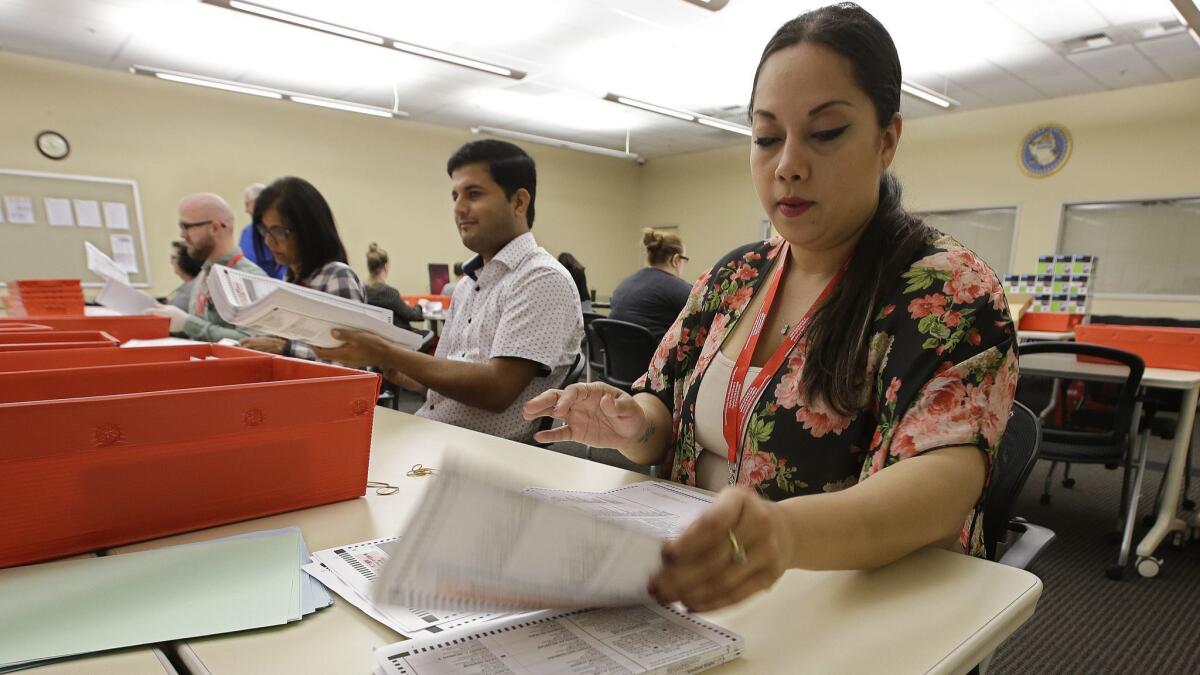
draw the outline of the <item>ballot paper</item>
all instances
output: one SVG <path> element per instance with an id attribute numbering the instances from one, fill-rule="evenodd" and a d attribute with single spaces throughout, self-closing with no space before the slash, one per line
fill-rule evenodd
<path id="1" fill-rule="evenodd" d="M 370 616 L 403 636 L 410 638 L 439 633 L 466 625 L 497 619 L 509 615 L 498 613 L 472 613 L 452 611 L 445 612 L 373 603 L 371 599 L 373 585 L 379 572 L 389 558 L 389 550 L 399 538 L 391 537 L 327 549 L 313 553 L 314 562 L 304 566 L 304 570 L 327 587 Z"/>
<path id="2" fill-rule="evenodd" d="M 545 673 L 590 674 L 696 673 L 740 657 L 744 640 L 736 634 L 672 607 L 651 604 L 631 607 L 573 610 L 548 610 L 442 636 L 434 636 L 393 644 L 375 651 L 377 664 L 386 675 L 460 675 L 493 674 L 538 675 Z"/>
<path id="3" fill-rule="evenodd" d="M 88 269 L 105 280 L 105 285 L 96 298 L 97 303 L 124 315 L 141 315 L 148 309 L 158 305 L 157 301 L 145 292 L 133 288 L 130 284 L 127 271 L 89 242 L 85 242 L 85 251 Z"/>
<path id="4" fill-rule="evenodd" d="M 394 326 L 391 311 L 265 276 L 249 274 L 224 266 L 212 266 L 207 282 L 209 292 L 219 315 L 229 323 L 316 346 L 329 348 L 340 346 L 342 342 L 331 337 L 331 329 L 346 328 L 368 331 L 406 348 L 417 349 L 424 343 L 423 335 Z"/>
<path id="5" fill-rule="evenodd" d="M 50 563 L 0 570 L 0 668 L 43 659 L 288 623 L 302 615 L 299 535 L 295 529 L 267 535 L 220 540 L 103 557 Z"/>
<path id="6" fill-rule="evenodd" d="M 524 494 L 543 500 L 553 502 L 591 515 L 597 518 L 665 539 L 676 539 L 696 517 L 711 505 L 714 496 L 670 484 L 651 481 L 642 481 L 634 484 L 600 493 L 571 491 L 534 487 L 524 489 Z"/>
<path id="7" fill-rule="evenodd" d="M 617 499 L 541 491 L 536 498 L 498 483 L 491 474 L 451 457 L 427 490 L 373 589 L 376 603 L 447 610 L 500 611 L 630 605 L 649 601 L 646 584 L 659 568 L 662 542 L 667 536 L 648 532 L 679 532 L 700 510 L 688 503 L 687 516 L 669 519 L 669 509 L 656 507 L 674 503 L 644 489 L 636 494 L 640 502 L 616 494 Z M 655 519 L 672 523 L 649 526 L 644 523 Z M 598 508 L 607 512 L 604 518 L 596 516 Z"/>

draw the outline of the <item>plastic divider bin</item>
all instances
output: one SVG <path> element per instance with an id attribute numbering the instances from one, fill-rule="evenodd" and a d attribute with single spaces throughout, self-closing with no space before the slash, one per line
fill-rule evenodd
<path id="1" fill-rule="evenodd" d="M 1056 313 L 1025 311 L 1019 318 L 1019 330 L 1065 332 L 1070 330 L 1082 321 L 1085 315 L 1079 314 Z"/>
<path id="2" fill-rule="evenodd" d="M 126 349 L 98 348 L 63 349 L 32 351 L 0 352 L 0 373 L 22 371 L 66 369 L 106 366 L 116 367 L 144 363 L 161 363 L 213 359 L 274 358 L 269 355 L 249 349 L 213 344 L 183 345 Z"/>
<path id="3" fill-rule="evenodd" d="M 76 279 L 36 279 L 32 280 L 15 280 L 8 283 L 9 294 L 6 299 L 7 312 L 13 316 L 42 315 L 84 315 L 84 297 L 80 281 Z"/>
<path id="4" fill-rule="evenodd" d="M 1083 324 L 1075 327 L 1076 341 L 1106 346 L 1131 352 L 1141 356 L 1147 367 L 1153 367 L 1186 370 L 1200 370 L 1200 329 L 1187 328 L 1094 324 Z"/>
<path id="5" fill-rule="evenodd" d="M 269 357 L 0 373 L 0 484 L 0 510 L 6 523 L 0 530 L 0 567 L 43 560 L 361 496 L 365 492 L 378 374 L 278 357 Z"/>
<path id="6" fill-rule="evenodd" d="M 100 331 L 0 331 L 0 352 L 102 347 L 113 348 L 119 347 L 119 341 L 108 334 Z"/>
<path id="7" fill-rule="evenodd" d="M 150 339 L 165 338 L 169 336 L 169 319 L 165 317 L 135 315 L 133 316 L 33 316 L 14 318 L 0 318 L 0 332 L 7 332 L 12 324 L 39 325 L 44 327 L 40 330 L 99 331 L 107 333 L 122 342 L 134 339 Z"/>

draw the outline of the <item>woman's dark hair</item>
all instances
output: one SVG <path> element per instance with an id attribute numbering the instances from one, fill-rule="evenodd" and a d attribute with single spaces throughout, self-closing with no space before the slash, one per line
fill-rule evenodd
<path id="1" fill-rule="evenodd" d="M 177 263 L 181 271 L 193 278 L 199 275 L 202 270 L 202 264 L 190 256 L 187 251 L 187 246 L 185 242 L 181 241 L 173 241 L 172 243 Z"/>
<path id="2" fill-rule="evenodd" d="M 521 148 L 511 143 L 492 139 L 485 139 L 465 144 L 452 155 L 447 164 L 447 174 L 452 175 L 454 171 L 466 165 L 478 163 L 486 164 L 492 179 L 503 189 L 506 199 L 510 200 L 519 189 L 526 189 L 530 196 L 529 203 L 526 213 L 527 225 L 532 229 L 534 222 L 534 209 L 536 193 L 536 166 L 534 160 Z"/>
<path id="3" fill-rule="evenodd" d="M 655 265 L 668 263 L 674 255 L 682 255 L 684 250 L 682 240 L 675 233 L 657 231 L 651 228 L 644 228 L 643 233 L 643 244 L 646 248 L 648 264 Z"/>
<path id="4" fill-rule="evenodd" d="M 325 199 L 313 185 L 302 178 L 287 176 L 276 180 L 261 193 L 255 204 L 253 218 L 254 223 L 262 223 L 265 212 L 273 208 L 277 211 L 284 225 L 291 230 L 291 236 L 296 240 L 301 262 L 299 273 L 294 275 L 290 267 L 287 273 L 287 280 L 294 282 L 307 279 L 322 267 L 331 262 L 348 263 L 346 252 L 338 233 L 332 212 Z"/>
<path id="5" fill-rule="evenodd" d="M 563 266 L 569 270 L 573 270 L 583 272 L 586 268 L 582 265 L 578 259 L 568 252 L 563 252 L 558 256 L 558 260 Z"/>
<path id="6" fill-rule="evenodd" d="M 850 415 L 866 406 L 870 383 L 863 380 L 870 344 L 870 328 L 895 280 L 909 267 L 925 247 L 931 232 L 922 220 L 907 212 L 901 204 L 901 186 L 895 176 L 886 171 L 880 177 L 878 206 L 859 239 L 842 281 L 815 311 L 805 336 L 808 346 L 801 382 L 811 398 L 823 400 L 841 414 Z M 899 114 L 901 67 L 894 41 L 880 22 L 857 4 L 846 2 L 815 9 L 785 23 L 766 45 L 755 74 L 750 108 L 764 62 L 776 52 L 801 43 L 821 44 L 849 60 L 856 84 L 872 101 L 881 130 Z"/>
<path id="7" fill-rule="evenodd" d="M 463 263 L 461 262 L 456 262 L 453 266 L 453 272 L 456 277 L 460 277 L 464 276 Z"/>
<path id="8" fill-rule="evenodd" d="M 376 276 L 388 264 L 389 260 L 387 252 L 379 247 L 377 243 L 373 242 L 369 245 L 367 256 L 368 271 L 371 276 Z"/>

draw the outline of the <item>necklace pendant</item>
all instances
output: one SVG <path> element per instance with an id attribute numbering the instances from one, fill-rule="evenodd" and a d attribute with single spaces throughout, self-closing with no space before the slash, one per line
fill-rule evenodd
<path id="1" fill-rule="evenodd" d="M 781 335 L 787 335 L 789 331 L 790 327 L 790 324 L 785 324 L 781 332 Z"/>

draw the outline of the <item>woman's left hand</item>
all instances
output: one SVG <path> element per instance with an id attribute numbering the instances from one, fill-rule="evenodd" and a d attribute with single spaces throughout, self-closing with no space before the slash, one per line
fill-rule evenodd
<path id="1" fill-rule="evenodd" d="M 244 339 L 240 342 L 240 346 L 271 354 L 283 355 L 286 347 L 287 341 L 282 338 L 270 336 L 252 336 Z"/>
<path id="2" fill-rule="evenodd" d="M 663 568 L 650 582 L 648 590 L 657 601 L 665 603 L 679 601 L 692 611 L 710 611 L 736 603 L 759 591 L 771 587 L 790 565 L 794 545 L 790 529 L 778 504 L 766 500 L 747 489 L 739 487 L 723 490 L 713 505 L 686 529 L 679 538 L 663 545 Z"/>

